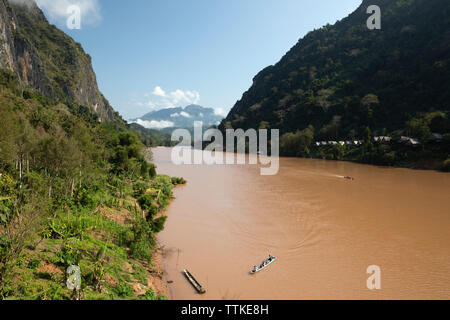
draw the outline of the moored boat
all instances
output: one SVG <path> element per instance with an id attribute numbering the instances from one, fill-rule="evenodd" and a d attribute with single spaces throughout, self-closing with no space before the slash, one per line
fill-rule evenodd
<path id="1" fill-rule="evenodd" d="M 203 287 L 194 277 L 187 269 L 184 269 L 183 272 L 186 277 L 193 286 L 196 289 L 198 293 L 202 294 L 206 293 L 206 291 Z"/>

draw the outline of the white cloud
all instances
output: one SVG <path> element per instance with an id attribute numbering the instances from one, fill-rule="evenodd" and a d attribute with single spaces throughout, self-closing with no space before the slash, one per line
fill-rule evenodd
<path id="1" fill-rule="evenodd" d="M 89 25 L 97 23 L 102 20 L 101 12 L 101 8 L 99 0 L 36 0 L 36 4 L 45 12 L 47 16 L 50 21 L 57 24 L 61 26 L 66 26 L 66 22 L 71 14 L 67 11 L 69 7 L 75 5 L 79 7 L 81 12 L 81 25 Z M 17 3 L 22 3 L 27 2 L 27 0 L 11 0 Z"/>
<path id="2" fill-rule="evenodd" d="M 196 104 L 199 102 L 200 98 L 200 94 L 196 91 L 191 91 L 189 90 L 185 91 L 178 89 L 178 90 L 171 92 L 170 95 L 173 103 L 176 104 L 182 103 L 189 104 Z"/>
<path id="3" fill-rule="evenodd" d="M 178 113 L 173 113 L 175 114 L 171 114 L 170 117 L 175 118 L 175 117 L 179 117 L 181 115 Z"/>
<path id="4" fill-rule="evenodd" d="M 178 89 L 169 93 L 168 93 L 160 86 L 156 86 L 151 93 L 147 93 L 142 96 L 148 101 L 144 102 L 140 102 L 138 106 L 146 106 L 150 110 L 154 111 L 155 110 L 163 109 L 180 107 L 184 107 L 191 104 L 198 104 L 200 100 L 200 95 L 198 91 L 192 90 L 184 90 Z"/>
<path id="5" fill-rule="evenodd" d="M 187 113 L 183 111 L 179 113 L 181 114 L 180 115 L 187 118 L 188 118 L 192 117 Z"/>
<path id="6" fill-rule="evenodd" d="M 166 97 L 166 93 L 165 92 L 160 86 L 156 86 L 153 91 L 152 94 L 156 96 L 162 97 Z"/>
<path id="7" fill-rule="evenodd" d="M 174 127 L 175 124 L 173 122 L 161 120 L 162 121 L 154 121 L 156 120 L 149 121 L 138 119 L 133 123 L 136 123 L 146 128 L 151 129 L 162 129 L 167 128 Z"/>
<path id="8" fill-rule="evenodd" d="M 225 111 L 221 108 L 216 108 L 215 111 L 215 115 L 223 116 L 227 116 L 226 115 Z"/>

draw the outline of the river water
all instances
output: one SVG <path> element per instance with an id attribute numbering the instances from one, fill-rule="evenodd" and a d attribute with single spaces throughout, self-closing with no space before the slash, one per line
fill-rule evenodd
<path id="1" fill-rule="evenodd" d="M 175 199 L 167 211 L 168 218 L 165 229 L 159 236 L 160 243 L 164 245 L 165 267 L 172 299 L 450 299 L 450 174 L 428 171 L 386 168 L 341 162 L 301 159 L 281 159 L 279 174 L 272 176 L 261 176 L 257 165 L 174 165 L 171 161 L 171 148 L 158 148 L 153 150 L 158 173 L 184 177 L 188 181 L 187 185 L 174 189 Z M 381 268 L 381 290 L 369 290 L 366 284 L 368 277 L 367 268 L 374 264 Z M 181 273 L 184 268 L 188 269 L 207 290 L 206 294 L 198 295 Z M 279 258 L 271 266 L 255 275 L 248 275 L 251 268 L 264 260 L 270 254 Z M 344 180 L 343 176 L 353 176 L 355 181 Z"/>

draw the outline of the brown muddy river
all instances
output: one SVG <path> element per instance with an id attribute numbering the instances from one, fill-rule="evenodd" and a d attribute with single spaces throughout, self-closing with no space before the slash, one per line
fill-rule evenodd
<path id="1" fill-rule="evenodd" d="M 159 173 L 185 177 L 189 184 L 175 189 L 175 199 L 167 211 L 168 218 L 165 229 L 158 238 L 165 247 L 165 268 L 172 299 L 450 299 L 450 174 L 436 172 L 376 167 L 350 163 L 302 159 L 281 159 L 280 170 L 276 176 L 261 176 L 259 167 L 254 165 L 190 165 L 175 166 L 170 159 L 171 149 L 160 148 L 152 150 Z M 370 265 L 378 265 L 381 269 L 381 290 L 368 290 L 366 284 L 369 275 L 365 272 Z M 189 269 L 208 291 L 205 295 L 198 295 L 180 272 L 185 268 Z M 249 275 L 251 268 L 271 254 L 279 259 L 256 275 Z M 353 176 L 355 181 L 344 180 L 342 176 Z"/>

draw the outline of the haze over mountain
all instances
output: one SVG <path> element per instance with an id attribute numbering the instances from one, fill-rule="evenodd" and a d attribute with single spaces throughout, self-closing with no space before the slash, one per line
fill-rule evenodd
<path id="1" fill-rule="evenodd" d="M 196 121 L 202 121 L 204 128 L 219 124 L 223 117 L 217 114 L 213 108 L 208 108 L 193 104 L 185 107 L 167 108 L 151 112 L 137 119 L 130 120 L 130 122 L 138 124 L 148 129 L 186 128 L 193 128 Z"/>

